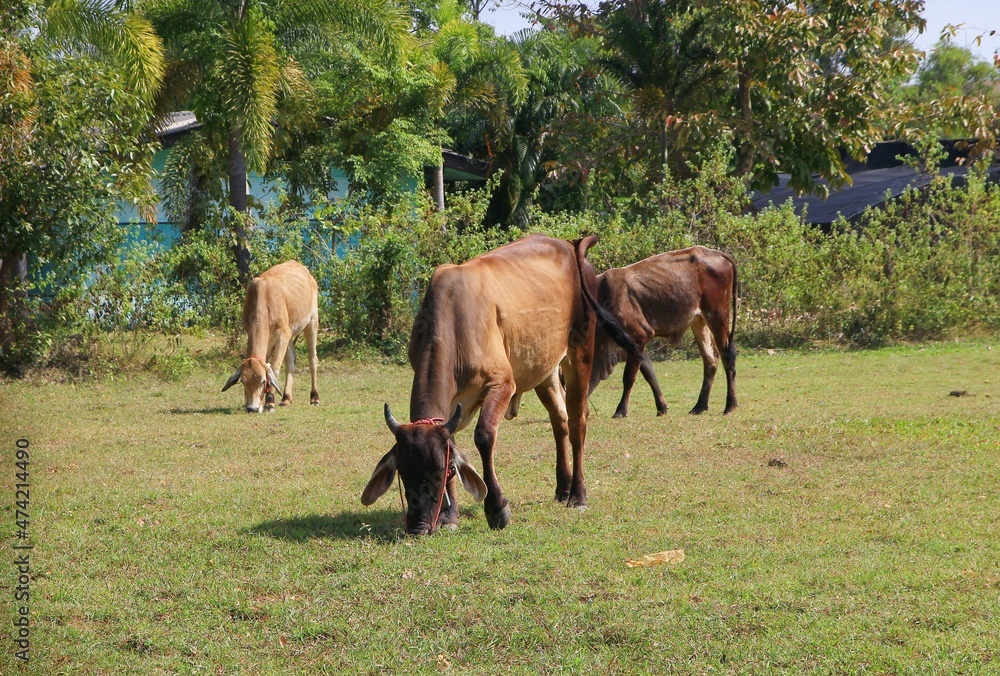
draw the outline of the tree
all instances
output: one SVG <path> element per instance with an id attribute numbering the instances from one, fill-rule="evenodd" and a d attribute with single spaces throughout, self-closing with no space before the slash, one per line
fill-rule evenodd
<path id="1" fill-rule="evenodd" d="M 902 38 L 911 30 L 924 28 L 919 0 L 887 0 L 869 3 L 789 0 L 767 3 L 756 0 L 719 0 L 711 3 L 692 0 L 607 0 L 592 13 L 574 6 L 550 5 L 544 11 L 578 32 L 600 35 L 609 53 L 604 60 L 630 86 L 638 131 L 657 127 L 661 130 L 660 156 L 653 160 L 662 167 L 664 148 L 674 146 L 671 168 L 683 170 L 690 158 L 728 130 L 737 149 L 735 172 L 750 177 L 754 186 L 765 188 L 776 183 L 779 172 L 791 174 L 791 186 L 803 190 L 820 189 L 819 177 L 836 186 L 849 181 L 840 149 L 860 159 L 881 136 L 890 117 L 884 98 L 890 84 L 915 71 L 918 53 Z"/>
<path id="2" fill-rule="evenodd" d="M 248 169 L 264 174 L 274 151 L 274 123 L 283 111 L 308 109 L 300 103 L 311 95 L 311 87 L 288 50 L 291 42 L 307 39 L 362 39 L 387 59 L 397 59 L 406 38 L 406 15 L 387 0 L 281 0 L 150 0 L 141 7 L 164 40 L 168 50 L 169 69 L 162 101 L 165 106 L 185 105 L 194 111 L 203 125 L 205 140 L 225 150 L 230 224 L 234 237 L 234 254 L 243 284 L 249 282 L 251 255 L 248 242 L 249 215 L 246 177 Z"/>
<path id="3" fill-rule="evenodd" d="M 153 202 L 149 180 L 152 151 L 145 138 L 152 115 L 152 100 L 163 74 L 162 47 L 148 23 L 125 9 L 125 2 L 108 3 L 102 0 L 64 0 L 47 6 L 31 2 L 12 2 L 0 17 L 4 30 L 0 35 L 0 224 L 0 350 L 10 351 L 15 324 L 23 319 L 23 310 L 14 307 L 23 297 L 17 289 L 26 281 L 28 262 L 50 265 L 64 289 L 94 264 L 105 260 L 120 237 L 114 206 L 119 200 L 147 207 Z"/>
<path id="4" fill-rule="evenodd" d="M 722 86 L 726 94 L 716 112 L 721 125 L 733 130 L 738 153 L 737 174 L 750 176 L 753 186 L 764 188 L 777 184 L 779 172 L 790 174 L 790 186 L 805 191 L 823 189 L 817 179 L 822 176 L 832 187 L 851 182 L 840 151 L 862 160 L 882 136 L 888 116 L 887 93 L 893 82 L 913 74 L 920 54 L 904 38 L 909 32 L 923 29 L 922 3 L 912 0 L 889 0 L 871 3 L 813 2 L 781 2 L 776 6 L 727 0 L 717 6 L 715 25 L 721 63 L 729 73 Z"/>
<path id="5" fill-rule="evenodd" d="M 916 102 L 960 96 L 980 96 L 989 100 L 995 105 L 1000 105 L 1000 71 L 992 65 L 978 59 L 969 50 L 940 40 L 921 64 L 917 74 L 915 85 L 904 87 L 902 91 L 904 98 Z"/>
<path id="6" fill-rule="evenodd" d="M 708 24 L 712 17 L 710 9 L 688 0 L 608 0 L 600 5 L 599 28 L 606 51 L 599 62 L 629 87 L 636 111 L 658 136 L 660 152 L 653 160 L 651 176 L 658 174 L 669 163 L 669 150 L 677 133 L 676 122 L 706 108 L 709 102 L 705 99 L 707 85 L 722 76 L 718 66 L 718 55 L 712 43 Z"/>
<path id="7" fill-rule="evenodd" d="M 971 52 L 942 39 L 921 63 L 915 82 L 901 85 L 893 93 L 894 110 L 900 111 L 890 128 L 894 134 L 915 141 L 922 134 L 930 134 L 935 137 L 966 138 L 977 139 L 976 147 L 970 150 L 970 156 L 991 153 L 1000 125 L 1000 71 L 992 65 L 977 59 Z"/>
<path id="8" fill-rule="evenodd" d="M 443 0 L 429 12 L 432 20 L 430 27 L 419 35 L 426 43 L 427 65 L 435 79 L 435 86 L 428 90 L 427 105 L 439 118 L 441 124 L 455 141 L 457 150 L 489 159 L 511 139 L 512 110 L 524 97 L 526 80 L 517 51 L 505 40 L 497 38 L 492 28 L 482 23 L 467 21 L 457 0 Z M 443 165 L 439 160 L 434 173 L 434 192 L 437 208 L 443 211 Z"/>
<path id="9" fill-rule="evenodd" d="M 513 111 L 511 142 L 497 150 L 493 167 L 503 172 L 498 188 L 493 195 L 486 222 L 524 228 L 528 223 L 531 205 L 537 200 L 543 208 L 553 210 L 582 205 L 577 193 L 592 163 L 591 158 L 563 152 L 567 148 L 579 149 L 576 133 L 587 137 L 589 147 L 599 147 L 602 155 L 608 157 L 608 149 L 595 142 L 596 126 L 585 122 L 596 117 L 606 121 L 622 112 L 616 100 L 620 88 L 618 81 L 593 66 L 599 51 L 599 42 L 592 38 L 574 38 L 562 30 L 522 31 L 514 37 L 528 81 L 526 97 Z"/>

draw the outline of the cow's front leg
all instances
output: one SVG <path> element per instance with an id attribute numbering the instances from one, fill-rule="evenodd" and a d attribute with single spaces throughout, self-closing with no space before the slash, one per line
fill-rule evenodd
<path id="1" fill-rule="evenodd" d="M 535 388 L 537 396 L 549 414 L 556 445 L 556 484 L 555 497 L 557 501 L 566 502 L 570 496 L 571 474 L 569 460 L 569 451 L 570 447 L 568 419 L 562 387 L 559 377 L 560 371 L 557 367 L 546 381 Z"/>
<path id="2" fill-rule="evenodd" d="M 282 406 L 288 406 L 292 401 L 292 395 L 293 375 L 295 371 L 295 341 L 291 341 L 286 350 L 284 359 L 285 371 L 284 392 L 280 404 Z"/>
<path id="3" fill-rule="evenodd" d="M 648 356 L 644 354 L 640 367 L 640 371 L 652 390 L 657 411 L 657 416 L 663 416 L 669 408 L 662 394 L 656 375 L 655 370 Z"/>
<path id="4" fill-rule="evenodd" d="M 484 512 L 489 526 L 493 529 L 502 529 L 510 522 L 511 516 L 509 502 L 503 494 L 497 479 L 494 466 L 494 449 L 498 427 L 508 408 L 511 397 L 515 389 L 512 376 L 508 376 L 504 381 L 490 389 L 483 402 L 479 419 L 474 434 L 474 441 L 482 459 L 483 471 L 483 479 L 488 491 L 484 503 Z"/>
<path id="5" fill-rule="evenodd" d="M 623 393 L 620 401 L 613 416 L 616 420 L 627 416 L 629 399 L 633 387 L 642 361 L 633 355 L 629 355 L 626 364 L 623 375 Z"/>
<path id="6" fill-rule="evenodd" d="M 279 333 L 269 354 L 268 362 L 271 364 L 277 378 L 279 376 L 282 363 L 285 359 L 286 351 L 289 341 L 290 336 L 283 333 Z M 269 390 L 265 397 L 265 412 L 273 412 L 275 407 L 275 400 L 273 392 Z M 283 403 L 286 396 L 290 401 L 289 382 L 286 385 L 285 391 L 283 395 Z"/>

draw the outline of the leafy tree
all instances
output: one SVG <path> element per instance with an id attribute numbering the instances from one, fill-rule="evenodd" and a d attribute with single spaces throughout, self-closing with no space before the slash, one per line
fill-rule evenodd
<path id="1" fill-rule="evenodd" d="M 12 2 L 0 16 L 5 31 L 0 35 L 0 206 L 0 346 L 6 353 L 20 349 L 12 344 L 15 326 L 24 311 L 11 305 L 24 298 L 17 290 L 25 281 L 29 259 L 35 266 L 49 266 L 57 278 L 53 291 L 71 291 L 73 281 L 109 256 L 120 236 L 114 205 L 120 201 L 148 208 L 153 200 L 149 177 L 152 152 L 145 139 L 152 112 L 152 99 L 163 73 L 162 47 L 148 23 L 125 9 L 125 2 L 108 3 L 102 0 L 66 0 L 50 3 Z"/>
<path id="2" fill-rule="evenodd" d="M 415 40 L 407 45 L 403 58 L 390 62 L 355 42 L 313 38 L 294 42 L 290 49 L 312 85 L 317 114 L 313 124 L 301 125 L 291 133 L 281 132 L 276 143 L 277 155 L 270 172 L 284 178 L 294 196 L 305 196 L 315 191 L 325 194 L 333 189 L 329 167 L 334 166 L 346 171 L 349 191 L 363 195 L 368 202 L 383 205 L 400 201 L 402 187 L 401 176 L 421 176 L 424 168 L 440 161 L 440 144 L 447 138 L 439 124 L 435 107 L 428 105 L 427 99 L 437 84 L 423 51 Z"/>
<path id="3" fill-rule="evenodd" d="M 418 36 L 425 40 L 429 68 L 437 83 L 428 91 L 427 106 L 441 118 L 442 125 L 454 140 L 457 151 L 492 160 L 499 148 L 505 147 L 512 139 L 513 108 L 523 99 L 527 83 L 518 53 L 505 39 L 498 38 L 490 25 L 467 21 L 457 0 L 443 0 L 430 12 L 433 22 L 430 28 Z M 438 166 L 435 172 L 435 193 L 438 209 L 443 209 L 443 166 Z"/>
<path id="4" fill-rule="evenodd" d="M 696 152 L 730 129 L 737 149 L 734 172 L 750 177 L 756 187 L 775 185 L 779 171 L 791 174 L 791 186 L 803 190 L 818 189 L 820 176 L 834 186 L 849 181 L 840 148 L 859 158 L 881 137 L 890 116 L 883 97 L 891 83 L 915 71 L 918 53 L 901 38 L 914 29 L 923 29 L 922 3 L 915 0 L 887 0 L 869 3 L 787 0 L 769 4 L 755 0 L 720 0 L 710 3 L 693 0 L 608 0 L 592 13 L 563 5 L 551 5 L 545 10 L 577 31 L 600 35 L 609 51 L 605 61 L 631 88 L 636 130 L 661 129 L 661 154 L 652 161 L 663 165 L 663 148 L 674 145 L 673 169 L 683 169 Z"/>
<path id="5" fill-rule="evenodd" d="M 791 174 L 791 186 L 802 190 L 818 189 L 817 175 L 835 187 L 850 182 L 840 149 L 861 160 L 876 141 L 881 141 L 887 110 L 885 96 L 892 82 L 913 73 L 919 53 L 902 37 L 915 29 L 923 30 L 922 3 L 909 0 L 894 0 L 872 3 L 847 3 L 831 1 L 811 3 L 784 3 L 771 11 L 757 4 L 727 3 L 718 39 L 725 40 L 722 53 L 725 64 L 732 66 L 735 82 L 730 78 L 728 108 L 721 112 L 722 121 L 735 131 L 738 151 L 738 173 L 750 176 L 759 188 L 776 184 L 779 171 Z"/>
<path id="6" fill-rule="evenodd" d="M 250 281 L 249 219 L 246 177 L 248 168 L 263 175 L 274 152 L 274 122 L 286 122 L 292 127 L 309 117 L 311 87 L 288 49 L 298 39 L 362 39 L 389 60 L 397 57 L 405 40 L 406 16 L 388 0 L 277 0 L 149 0 L 141 6 L 168 47 L 169 69 L 162 101 L 165 106 L 183 105 L 193 110 L 204 127 L 204 138 L 215 147 L 225 150 L 228 193 L 236 261 L 243 283 Z"/>
<path id="7" fill-rule="evenodd" d="M 528 81 L 526 97 L 513 111 L 511 142 L 497 151 L 493 166 L 503 172 L 498 189 L 493 195 L 486 221 L 524 228 L 528 223 L 531 205 L 537 201 L 548 211 L 583 206 L 580 190 L 585 184 L 591 157 L 581 157 L 581 148 L 599 148 L 602 155 L 608 157 L 607 149 L 595 142 L 602 132 L 591 121 L 596 118 L 609 123 L 622 112 L 615 99 L 620 89 L 619 82 L 593 66 L 601 45 L 593 38 L 575 38 L 560 30 L 522 31 L 514 37 Z M 586 144 L 579 143 L 578 133 L 588 139 Z"/>
<path id="8" fill-rule="evenodd" d="M 974 57 L 971 52 L 942 38 L 921 64 L 914 82 L 902 84 L 893 93 L 894 111 L 899 111 L 893 118 L 896 122 L 889 127 L 893 134 L 915 142 L 925 135 L 930 135 L 936 140 L 942 137 L 978 139 L 975 146 L 969 150 L 971 157 L 992 153 L 1000 126 L 1000 70 L 993 66 Z"/>
<path id="9" fill-rule="evenodd" d="M 599 61 L 630 88 L 636 113 L 658 138 L 660 153 L 652 159 L 651 175 L 655 176 L 669 162 L 670 148 L 679 130 L 676 122 L 709 107 L 706 97 L 708 86 L 721 77 L 716 50 L 712 43 L 709 22 L 712 18 L 711 9 L 689 0 L 608 0 L 599 6 L 599 29 L 607 52 Z"/>

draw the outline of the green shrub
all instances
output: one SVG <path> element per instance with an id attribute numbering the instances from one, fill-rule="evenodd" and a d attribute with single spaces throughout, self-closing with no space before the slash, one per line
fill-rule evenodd
<path id="1" fill-rule="evenodd" d="M 720 150 L 704 158 L 689 180 L 667 178 L 655 195 L 623 199 L 612 212 L 533 213 L 531 230 L 569 239 L 592 233 L 600 239 L 589 255 L 597 270 L 625 265 L 663 251 L 701 244 L 729 251 L 739 262 L 740 298 L 737 341 L 746 346 L 791 346 L 822 342 L 858 347 L 879 346 L 893 341 L 941 338 L 957 331 L 1000 330 L 1000 186 L 987 183 L 983 166 L 975 168 L 960 186 L 938 176 L 924 190 L 911 190 L 851 223 L 841 220 L 827 234 L 801 220 L 788 203 L 748 214 L 746 183 L 728 176 L 729 154 Z M 493 182 L 485 188 L 451 196 L 447 211 L 436 212 L 425 194 L 410 195 L 393 207 L 375 207 L 350 200 L 320 205 L 312 217 L 283 205 L 262 210 L 251 231 L 254 274 L 291 257 L 307 265 L 320 285 L 320 322 L 341 353 L 403 361 L 414 316 L 433 269 L 444 262 L 459 263 L 527 234 L 519 230 L 485 229 L 482 224 Z M 39 281 L 28 321 L 12 346 L 36 364 L 63 365 L 72 372 L 102 371 L 126 363 L 172 376 L 194 364 L 180 343 L 167 350 L 165 338 L 217 327 L 224 330 L 234 351 L 243 343 L 240 321 L 243 300 L 227 231 L 208 227 L 185 234 L 181 242 L 168 249 L 151 244 L 123 247 L 115 263 L 95 271 L 88 280 Z"/>

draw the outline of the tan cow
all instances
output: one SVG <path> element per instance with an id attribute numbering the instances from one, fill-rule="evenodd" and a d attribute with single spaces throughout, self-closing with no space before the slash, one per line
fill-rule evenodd
<path id="1" fill-rule="evenodd" d="M 582 467 L 587 423 L 587 386 L 590 375 L 595 327 L 599 320 L 610 335 L 630 344 L 613 317 L 596 305 L 596 275 L 584 255 L 596 237 L 570 242 L 535 234 L 458 265 L 442 265 L 434 271 L 411 335 L 408 358 L 414 371 L 408 425 L 395 420 L 386 403 L 384 415 L 396 445 L 379 461 L 360 499 L 367 506 L 386 493 L 398 471 L 406 494 L 406 531 L 411 534 L 433 533 L 439 524 L 454 527 L 458 514 L 452 477 L 459 476 L 464 487 L 478 500 L 485 499 L 484 510 L 489 526 L 497 530 L 506 526 L 511 517 L 509 502 L 501 490 L 494 468 L 494 449 L 499 425 L 514 394 L 533 389 L 549 413 L 556 443 L 556 498 L 570 506 L 586 505 L 587 496 Z M 480 412 L 473 439 L 482 459 L 482 479 L 452 441 L 452 434 L 469 424 L 476 412 Z M 565 400 L 559 378 L 560 364 L 566 381 Z M 571 473 L 569 458 L 570 446 L 573 456 Z"/>
<path id="2" fill-rule="evenodd" d="M 676 344 L 687 330 L 691 329 L 702 357 L 704 366 L 703 383 L 698 401 L 690 413 L 699 414 L 708 409 L 709 396 L 720 356 L 726 373 L 728 390 L 724 413 L 730 413 L 737 405 L 735 378 L 736 349 L 733 341 L 736 321 L 737 265 L 733 258 L 725 253 L 699 246 L 656 255 L 623 268 L 611 268 L 598 277 L 598 302 L 617 317 L 626 332 L 642 350 L 653 337 L 662 337 Z M 640 369 L 652 389 L 659 416 L 668 410 L 651 363 L 643 353 L 642 357 L 628 354 L 623 378 L 624 390 L 614 418 L 626 417 L 630 393 Z M 616 344 L 599 329 L 595 341 L 595 359 L 588 393 L 609 376 L 622 353 Z"/>
<path id="3" fill-rule="evenodd" d="M 221 390 L 224 392 L 240 381 L 244 386 L 246 412 L 274 411 L 274 390 L 279 392 L 277 375 L 271 364 L 277 365 L 279 373 L 282 360 L 286 365 L 284 391 L 280 405 L 291 404 L 293 374 L 295 370 L 295 355 L 294 342 L 301 334 L 305 333 L 310 362 L 311 382 L 310 404 L 318 405 L 316 344 L 318 332 L 318 285 L 306 267 L 294 260 L 276 265 L 251 281 L 248 287 L 242 318 L 242 325 L 247 334 L 246 357 Z"/>

